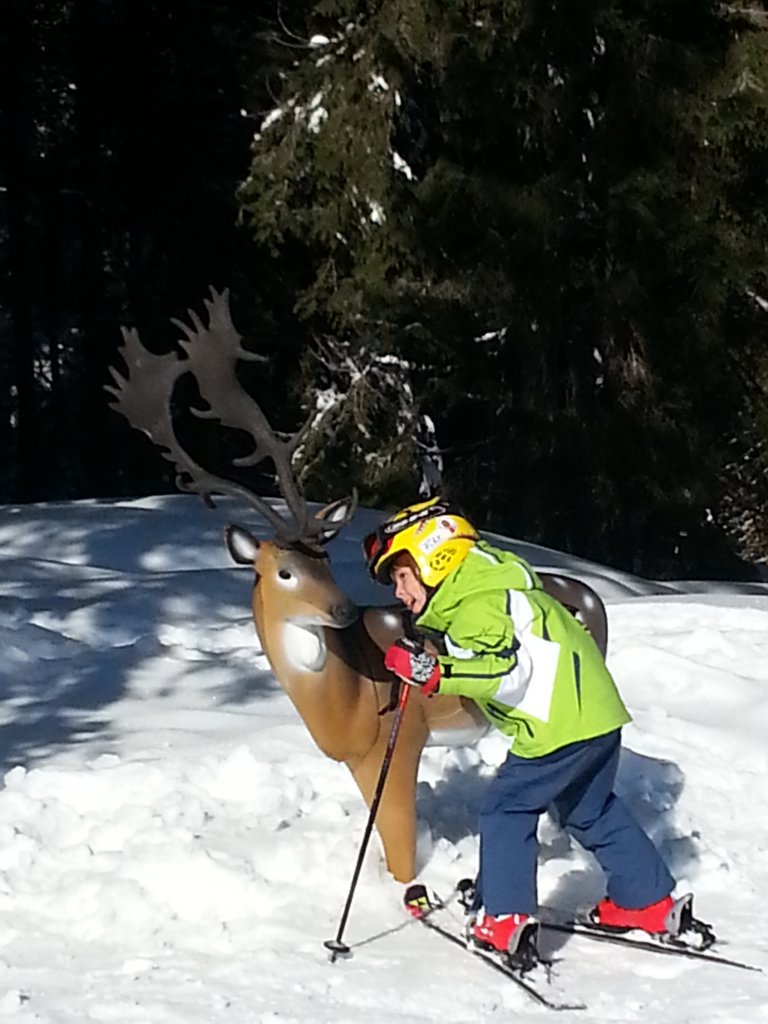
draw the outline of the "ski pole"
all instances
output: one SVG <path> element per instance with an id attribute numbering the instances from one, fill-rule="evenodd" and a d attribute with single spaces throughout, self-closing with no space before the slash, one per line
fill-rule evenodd
<path id="1" fill-rule="evenodd" d="M 397 738 L 410 691 L 411 685 L 402 684 L 402 689 L 395 713 L 377 784 L 371 804 L 367 822 L 345 905 L 341 917 L 336 937 L 325 941 L 324 945 L 331 953 L 330 960 L 334 963 L 338 956 L 351 957 L 350 947 L 342 939 L 365 854 L 383 792 Z"/>

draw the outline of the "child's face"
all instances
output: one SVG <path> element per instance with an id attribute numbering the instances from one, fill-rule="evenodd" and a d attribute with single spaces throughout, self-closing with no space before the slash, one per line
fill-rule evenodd
<path id="1" fill-rule="evenodd" d="M 419 614 L 425 606 L 427 601 L 427 591 L 420 579 L 417 569 L 410 555 L 402 554 L 395 559 L 391 574 L 391 580 L 395 587 L 395 597 L 404 604 L 412 614 Z"/>

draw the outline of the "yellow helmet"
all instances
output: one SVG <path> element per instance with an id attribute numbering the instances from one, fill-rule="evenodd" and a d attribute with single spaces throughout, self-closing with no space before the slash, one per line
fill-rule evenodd
<path id="1" fill-rule="evenodd" d="M 387 584 L 390 580 L 391 563 L 398 554 L 405 552 L 411 555 L 418 567 L 423 585 L 432 588 L 442 582 L 448 574 L 460 565 L 479 538 L 477 531 L 463 516 L 456 514 L 442 498 L 437 497 L 407 507 L 386 520 L 379 528 L 364 539 L 363 546 L 369 572 L 376 581 Z"/>

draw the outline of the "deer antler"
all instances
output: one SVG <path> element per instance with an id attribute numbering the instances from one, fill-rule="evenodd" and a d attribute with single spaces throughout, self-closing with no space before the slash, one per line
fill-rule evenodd
<path id="1" fill-rule="evenodd" d="M 211 506 L 213 493 L 231 494 L 246 500 L 270 522 L 279 538 L 286 543 L 301 541 L 316 545 L 324 543 L 328 527 L 309 515 L 307 504 L 301 493 L 292 466 L 292 456 L 307 430 L 309 419 L 300 431 L 284 440 L 275 433 L 255 400 L 246 392 L 235 375 L 238 360 L 260 361 L 264 358 L 246 350 L 231 320 L 227 289 L 220 293 L 211 287 L 211 298 L 204 301 L 208 316 L 207 327 L 193 310 L 188 311 L 191 326 L 177 319 L 172 321 L 185 335 L 180 341 L 185 357 L 173 353 L 157 356 L 145 348 L 135 328 L 122 328 L 123 344 L 120 349 L 128 370 L 125 376 L 110 366 L 114 384 L 105 387 L 115 398 L 113 407 L 161 448 L 163 457 L 177 468 L 176 484 L 181 490 L 198 492 Z M 176 383 L 186 373 L 194 375 L 208 409 L 191 411 L 198 416 L 250 434 L 254 445 L 252 453 L 232 461 L 235 466 L 253 466 L 268 458 L 273 462 L 279 489 L 294 520 L 288 523 L 261 497 L 242 484 L 208 472 L 185 450 L 174 429 L 171 401 Z M 356 502 L 352 501 L 341 527 L 352 518 Z"/>

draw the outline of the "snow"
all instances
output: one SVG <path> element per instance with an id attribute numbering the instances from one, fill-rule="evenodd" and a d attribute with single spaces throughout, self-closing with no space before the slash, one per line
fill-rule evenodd
<path id="1" fill-rule="evenodd" d="M 0 798 L 0 1020 L 49 1024 L 220 1024 L 322 1022 L 410 1024 L 543 1019 L 548 1014 L 485 966 L 404 918 L 400 887 L 385 872 L 377 839 L 369 848 L 345 933 L 354 959 L 330 964 L 322 943 L 335 935 L 368 814 L 346 769 L 320 755 L 269 669 L 249 616 L 251 571 L 231 565 L 220 536 L 224 523 L 244 519 L 243 509 L 225 501 L 213 512 L 191 496 L 0 508 L 0 746 L 4 779 Z M 683 890 L 695 891 L 697 912 L 728 941 L 724 954 L 768 967 L 763 911 L 768 900 L 768 816 L 764 812 L 768 756 L 768 587 L 754 584 L 656 584 L 556 552 L 496 537 L 544 567 L 565 568 L 597 588 L 609 604 L 610 665 L 635 718 L 626 731 L 619 789 L 664 854 Z M 768 1021 L 767 977 L 547 934 L 563 985 L 590 1008 L 572 1015 L 581 1021 Z M 480 793 L 505 750 L 498 740 L 488 737 L 475 749 L 429 748 L 423 758 L 418 801 L 422 879 L 443 893 L 477 866 L 475 815 Z M 548 819 L 542 823 L 541 902 L 571 910 L 602 895 L 599 870 Z M 390 595 L 367 580 L 359 561 L 359 539 L 380 517 L 363 509 L 331 547 L 337 579 L 356 600 L 386 604 Z"/>
<path id="2" fill-rule="evenodd" d="M 403 174 L 408 181 L 414 181 L 415 177 L 414 173 L 402 156 L 397 152 L 393 150 L 392 153 L 392 159 L 395 170 Z"/>

